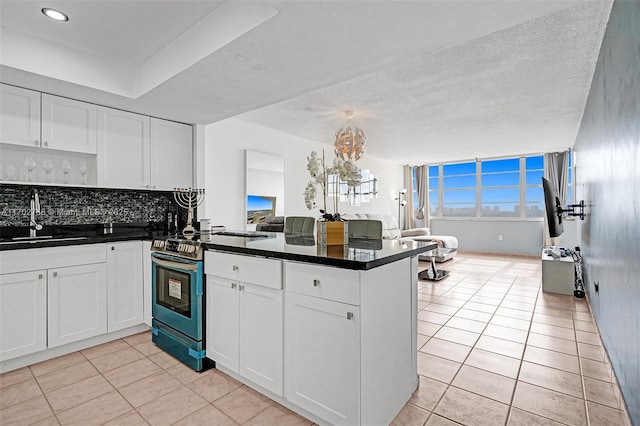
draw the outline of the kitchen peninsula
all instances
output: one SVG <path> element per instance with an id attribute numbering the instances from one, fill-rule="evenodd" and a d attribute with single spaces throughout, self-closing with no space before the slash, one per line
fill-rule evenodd
<path id="1" fill-rule="evenodd" d="M 319 247 L 312 238 L 292 237 L 281 234 L 270 234 L 261 238 L 213 235 L 200 239 L 206 249 L 205 262 L 207 310 L 206 319 L 207 357 L 215 361 L 217 368 L 285 406 L 320 424 L 342 424 L 365 425 L 389 424 L 409 399 L 418 385 L 417 364 L 417 255 L 436 248 L 435 244 L 393 240 L 351 240 L 348 246 Z"/>

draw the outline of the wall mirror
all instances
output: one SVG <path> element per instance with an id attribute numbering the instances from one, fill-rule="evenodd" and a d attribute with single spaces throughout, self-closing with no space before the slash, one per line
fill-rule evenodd
<path id="1" fill-rule="evenodd" d="M 245 154 L 245 168 L 246 172 L 245 187 L 245 209 L 246 215 L 245 230 L 255 230 L 256 224 L 266 222 L 270 216 L 284 216 L 284 189 L 285 185 L 284 174 L 284 157 L 273 154 L 247 150 Z"/>

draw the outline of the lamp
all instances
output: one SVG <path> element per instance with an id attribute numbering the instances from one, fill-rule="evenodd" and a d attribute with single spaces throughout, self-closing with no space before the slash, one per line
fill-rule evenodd
<path id="1" fill-rule="evenodd" d="M 349 121 L 349 125 L 340 129 L 336 132 L 334 145 L 335 149 L 335 155 L 345 161 L 356 161 L 362 157 L 365 153 L 366 138 L 362 130 L 354 126 L 352 128 Z M 345 110 L 345 117 L 350 121 L 354 116 L 354 110 Z"/>
<path id="2" fill-rule="evenodd" d="M 401 229 L 402 226 L 401 213 L 402 206 L 403 208 L 407 203 L 406 199 L 404 199 L 407 190 L 404 188 L 400 190 L 395 198 L 396 201 L 398 201 L 398 225 Z"/>

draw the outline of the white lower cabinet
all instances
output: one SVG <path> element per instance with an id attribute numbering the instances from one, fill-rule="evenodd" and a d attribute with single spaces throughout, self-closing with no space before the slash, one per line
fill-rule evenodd
<path id="1" fill-rule="evenodd" d="M 279 396 L 283 396 L 283 296 L 280 261 L 229 254 L 205 252 L 206 291 L 206 333 L 207 357 L 230 370 Z M 265 275 L 261 283 L 257 278 L 261 270 Z M 249 282 L 233 278 L 235 276 L 254 280 Z"/>
<path id="2" fill-rule="evenodd" d="M 144 323 L 144 297 L 141 241 L 127 241 L 107 244 L 106 258 L 107 262 L 107 271 L 108 331 L 111 332 Z"/>
<path id="3" fill-rule="evenodd" d="M 0 275 L 0 360 L 10 359 L 36 352 L 45 349 L 47 344 L 47 291 L 46 270 L 26 272 Z"/>
<path id="4" fill-rule="evenodd" d="M 285 398 L 297 405 L 331 424 L 358 424 L 360 409 L 360 375 L 359 320 L 360 316 L 359 307 L 339 302 L 288 292 L 286 298 L 286 375 Z"/>
<path id="5" fill-rule="evenodd" d="M 106 263 L 94 264 L 53 269 L 48 270 L 47 280 L 48 284 L 48 347 L 53 347 L 77 341 L 102 334 L 107 333 Z"/>

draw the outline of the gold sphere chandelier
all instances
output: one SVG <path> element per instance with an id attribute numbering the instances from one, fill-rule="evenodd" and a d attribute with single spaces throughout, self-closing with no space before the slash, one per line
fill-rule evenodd
<path id="1" fill-rule="evenodd" d="M 357 161 L 366 153 L 366 139 L 363 131 L 357 127 L 349 125 L 340 129 L 336 133 L 334 146 L 336 155 L 344 161 Z M 351 120 L 354 116 L 353 110 L 348 110 L 344 112 L 347 120 Z"/>

